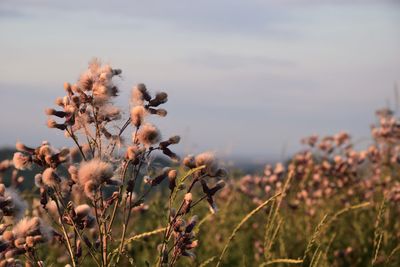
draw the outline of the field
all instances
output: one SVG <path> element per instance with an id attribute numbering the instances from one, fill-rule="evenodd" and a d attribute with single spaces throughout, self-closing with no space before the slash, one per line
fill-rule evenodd
<path id="1" fill-rule="evenodd" d="M 162 106 L 169 100 L 166 92 L 150 92 L 143 83 L 133 87 L 127 117 L 123 118 L 121 110 L 112 104 L 119 90 L 114 81 L 122 72 L 94 59 L 76 83 L 64 85 L 64 96 L 56 99 L 55 107 L 46 108 L 47 127 L 63 132 L 70 141 L 71 147 L 60 147 L 45 141 L 32 148 L 18 141 L 11 157 L 0 162 L 0 174 L 4 184 L 0 185 L 1 232 L 0 243 L 0 266 L 316 266 L 400 266 L 400 157 L 400 123 L 390 109 L 377 110 L 377 121 L 371 130 L 371 146 L 359 151 L 353 145 L 352 137 L 345 132 L 335 133 L 329 136 L 312 136 L 302 139 L 303 149 L 284 162 L 272 164 L 248 174 L 233 166 L 228 167 L 210 151 L 194 155 L 176 155 L 173 146 L 181 141 L 179 135 L 161 139 L 159 129 L 147 119 L 152 116 L 166 117 L 167 111 Z"/>

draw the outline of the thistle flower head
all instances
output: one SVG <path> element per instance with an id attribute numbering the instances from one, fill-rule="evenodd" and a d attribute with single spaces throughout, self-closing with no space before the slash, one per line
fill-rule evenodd
<path id="1" fill-rule="evenodd" d="M 85 204 L 81 204 L 83 205 L 80 205 L 75 208 L 75 212 L 78 218 L 82 218 L 88 215 L 89 214 L 91 209 L 89 205 Z"/>
<path id="2" fill-rule="evenodd" d="M 186 167 L 191 168 L 195 168 L 196 166 L 195 157 L 193 155 L 189 155 L 187 156 L 183 159 L 183 163 Z"/>
<path id="3" fill-rule="evenodd" d="M 145 108 L 144 107 L 144 106 L 139 105 L 131 108 L 131 120 L 132 124 L 136 127 L 139 127 L 143 122 L 144 118 L 146 114 L 147 113 Z"/>
<path id="4" fill-rule="evenodd" d="M 119 120 L 121 117 L 121 113 L 120 109 L 112 105 L 108 104 L 100 107 L 98 112 L 97 117 L 98 121 L 106 121 L 106 122 L 110 121 Z"/>
<path id="5" fill-rule="evenodd" d="M 143 105 L 143 102 L 146 101 L 150 101 L 151 97 L 147 90 L 146 86 L 143 84 L 137 84 L 137 85 L 133 87 L 131 95 L 131 102 L 135 105 Z"/>
<path id="6" fill-rule="evenodd" d="M 113 168 L 111 164 L 100 160 L 98 159 L 92 159 L 92 160 L 85 162 L 82 163 L 78 171 L 78 177 L 79 183 L 83 185 L 90 181 L 91 181 L 98 185 L 105 181 L 110 180 L 113 175 Z"/>
<path id="7" fill-rule="evenodd" d="M 132 145 L 127 148 L 126 154 L 126 158 L 132 161 L 136 161 L 141 153 L 143 153 L 143 148 L 136 145 Z"/>
<path id="8" fill-rule="evenodd" d="M 32 162 L 32 158 L 29 156 L 27 156 L 19 152 L 15 152 L 17 153 L 14 153 L 13 160 L 14 167 L 19 170 L 23 170 L 31 168 L 30 167 Z"/>
<path id="9" fill-rule="evenodd" d="M 195 157 L 195 161 L 196 167 L 199 167 L 205 165 L 205 167 L 202 171 L 208 175 L 213 176 L 215 176 L 216 175 L 218 170 L 218 166 L 214 153 L 210 152 L 205 152 L 200 154 Z"/>
<path id="10" fill-rule="evenodd" d="M 90 213 L 91 209 L 89 205 L 85 204 L 84 204 L 77 206 L 74 211 L 76 222 L 81 229 L 86 228 L 91 228 L 95 226 L 95 222 L 96 220 Z M 67 219 L 66 217 L 67 221 L 70 224 L 72 224 L 72 222 L 70 222 L 68 216 Z"/>
<path id="11" fill-rule="evenodd" d="M 158 92 L 155 97 L 149 101 L 149 105 L 155 107 L 156 107 L 167 102 L 168 101 L 168 97 L 167 93 L 163 92 Z"/>
<path id="12" fill-rule="evenodd" d="M 77 170 L 76 166 L 72 165 L 70 167 L 69 165 L 68 172 L 70 175 L 71 180 L 75 182 L 76 183 L 78 183 L 78 168 Z"/>
<path id="13" fill-rule="evenodd" d="M 139 130 L 137 133 L 137 140 L 146 147 L 149 147 L 155 144 L 160 141 L 161 137 L 161 135 L 159 131 L 154 125 L 149 123 L 145 123 Z M 134 142 L 136 141 L 135 139 Z"/>
<path id="14" fill-rule="evenodd" d="M 64 124 L 58 123 L 54 120 L 53 119 L 49 119 L 48 118 L 47 123 L 48 128 L 56 128 L 60 130 L 64 130 L 66 129 L 66 125 Z"/>
<path id="15" fill-rule="evenodd" d="M 10 188 L 5 188 L 4 184 L 0 184 L 1 185 L 0 192 L 1 190 L 0 195 L 2 196 L 2 200 L 0 204 L 1 208 L 2 211 L 5 216 L 11 216 L 15 218 L 15 219 L 19 219 L 23 217 L 26 209 L 27 208 L 27 204 L 20 196 L 17 192 Z"/>
<path id="16" fill-rule="evenodd" d="M 42 181 L 46 186 L 53 187 L 57 186 L 61 181 L 57 174 L 56 174 L 54 169 L 52 168 L 48 168 L 43 172 L 42 177 Z"/>
<path id="17" fill-rule="evenodd" d="M 78 172 L 78 180 L 79 184 L 83 187 L 85 193 L 89 198 L 93 198 L 93 193 L 101 184 L 114 185 L 118 185 L 120 181 L 112 179 L 113 175 L 113 166 L 109 163 L 100 160 L 96 158 L 86 162 L 83 162 L 80 166 Z"/>

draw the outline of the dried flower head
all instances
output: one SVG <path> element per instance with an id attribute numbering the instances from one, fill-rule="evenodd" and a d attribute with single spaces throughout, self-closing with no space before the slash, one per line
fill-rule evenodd
<path id="1" fill-rule="evenodd" d="M 32 159 L 30 156 L 27 156 L 19 152 L 15 152 L 13 158 L 13 163 L 15 168 L 21 170 L 29 169 L 31 167 Z"/>
<path id="2" fill-rule="evenodd" d="M 154 125 L 149 123 L 145 123 L 140 129 L 137 134 L 137 140 L 146 147 L 149 147 L 155 144 L 160 141 L 161 137 L 161 135 L 159 131 Z"/>
<path id="3" fill-rule="evenodd" d="M 6 188 L 3 184 L 0 184 L 0 208 L 4 216 L 11 216 L 15 218 L 13 219 L 19 219 L 23 217 L 26 209 L 27 208 L 27 204 L 16 191 L 10 188 Z"/>
<path id="4" fill-rule="evenodd" d="M 78 181 L 81 186 L 83 186 L 85 192 L 88 197 L 93 197 L 93 192 L 98 189 L 101 184 L 112 185 L 119 185 L 120 181 L 112 179 L 113 175 L 113 166 L 109 163 L 102 161 L 96 158 L 89 161 L 82 163 L 78 171 Z"/>
<path id="5" fill-rule="evenodd" d="M 136 105 L 143 105 L 144 100 L 146 101 L 150 101 L 151 97 L 147 90 L 146 86 L 143 84 L 137 84 L 132 90 L 131 98 L 131 102 Z"/>
<path id="6" fill-rule="evenodd" d="M 53 187 L 57 186 L 61 181 L 61 180 L 55 172 L 56 171 L 52 168 L 48 168 L 43 172 L 42 177 L 42 181 L 46 186 Z"/>
<path id="7" fill-rule="evenodd" d="M 131 120 L 132 124 L 136 127 L 139 127 L 143 122 L 144 118 L 146 114 L 146 110 L 143 106 L 139 105 L 140 106 L 136 106 L 131 109 Z"/>
<path id="8" fill-rule="evenodd" d="M 210 176 L 216 176 L 218 170 L 218 166 L 214 153 L 210 152 L 205 152 L 200 154 L 195 157 L 195 161 L 196 167 L 199 167 L 204 165 L 205 167 L 202 171 L 206 174 Z"/>
<path id="9" fill-rule="evenodd" d="M 41 236 L 43 241 L 49 240 L 52 236 L 52 232 L 50 228 L 44 224 L 42 220 L 37 217 L 29 218 L 30 217 L 26 217 L 21 220 L 13 227 L 12 231 L 14 238 L 24 237 L 31 236 Z"/>

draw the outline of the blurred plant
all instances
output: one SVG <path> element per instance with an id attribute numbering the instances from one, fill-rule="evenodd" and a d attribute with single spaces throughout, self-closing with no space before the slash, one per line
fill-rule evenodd
<path id="1" fill-rule="evenodd" d="M 331 221 L 336 220 L 337 216 L 332 213 L 335 209 L 349 210 L 374 205 L 378 211 L 377 220 L 374 227 L 372 222 L 368 226 L 374 233 L 374 237 L 365 242 L 371 245 L 370 255 L 373 265 L 379 265 L 387 256 L 392 255 L 389 248 L 395 250 L 399 242 L 399 235 L 390 238 L 390 232 L 398 231 L 400 225 L 393 221 L 396 215 L 400 213 L 399 205 L 400 179 L 398 174 L 400 161 L 400 123 L 391 110 L 385 109 L 377 111 L 378 125 L 372 126 L 372 133 L 373 143 L 365 150 L 355 151 L 350 135 L 344 132 L 331 136 L 321 137 L 313 135 L 302 140 L 306 148 L 292 157 L 287 164 L 278 163 L 274 166 L 266 165 L 263 175 L 246 175 L 237 181 L 237 189 L 254 203 L 259 205 L 265 197 L 269 197 L 281 191 L 284 185 L 284 180 L 289 173 L 293 173 L 293 181 L 289 184 L 288 194 L 285 198 L 284 204 L 286 209 L 296 212 L 298 216 L 314 218 L 321 218 L 321 215 L 333 216 Z M 274 223 L 273 207 L 268 217 L 266 237 L 264 248 L 259 251 L 257 257 L 269 250 L 277 238 L 284 219 L 289 220 L 287 215 Z M 343 266 L 357 259 L 355 248 L 351 246 L 334 251 L 335 260 L 330 263 L 336 266 Z M 323 252 L 317 247 L 313 258 L 309 255 L 311 248 L 307 248 L 304 255 L 303 264 L 309 264 L 316 267 L 316 254 Z M 383 199 L 392 208 L 390 213 L 381 209 Z M 326 228 L 333 228 L 333 225 L 322 223 L 319 232 Z M 254 246 L 258 248 L 262 242 L 256 241 Z M 382 225 L 386 219 L 386 228 Z M 307 228 L 310 223 L 304 222 Z M 386 251 L 381 250 L 386 245 Z M 374 218 L 368 219 L 373 222 Z"/>

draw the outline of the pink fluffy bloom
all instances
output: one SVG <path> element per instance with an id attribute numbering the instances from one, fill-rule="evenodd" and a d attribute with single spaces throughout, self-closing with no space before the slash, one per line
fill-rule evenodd
<path id="1" fill-rule="evenodd" d="M 17 152 L 15 153 L 14 154 L 13 159 L 14 167 L 19 170 L 22 170 L 29 169 L 31 165 L 31 157 L 29 156 L 24 155 L 23 153 Z"/>
<path id="2" fill-rule="evenodd" d="M 137 134 L 137 137 L 138 141 L 146 147 L 150 147 L 151 145 L 155 144 L 161 140 L 161 135 L 158 129 L 153 125 L 149 123 L 145 123 L 140 129 Z"/>

